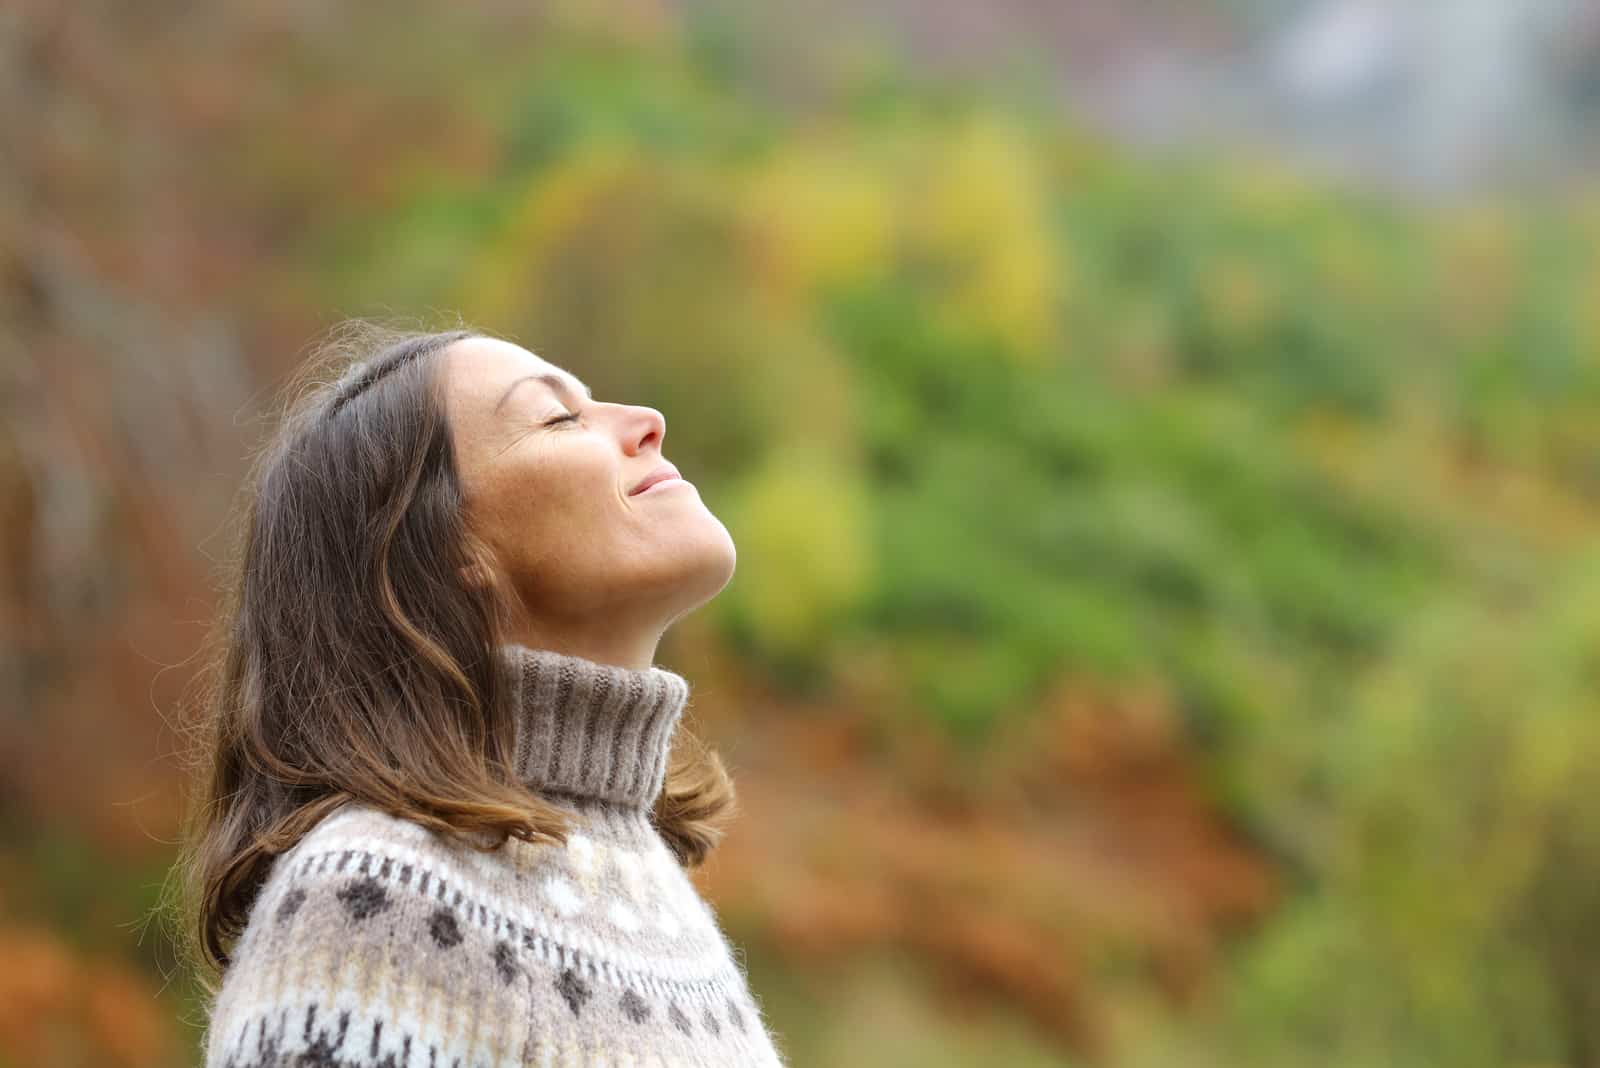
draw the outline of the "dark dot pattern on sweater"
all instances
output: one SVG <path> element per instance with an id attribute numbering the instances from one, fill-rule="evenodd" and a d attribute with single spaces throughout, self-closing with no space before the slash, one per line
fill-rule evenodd
<path id="1" fill-rule="evenodd" d="M 415 1063 L 427 1068 L 465 1068 L 460 1057 L 441 1058 L 436 1046 L 429 1044 L 425 1058 L 420 1052 L 412 1058 L 413 1038 L 409 1035 L 404 1036 L 398 1053 L 378 1054 L 379 1040 L 384 1026 L 383 1021 L 375 1021 L 368 1052 L 363 1056 L 355 1053 L 346 1042 L 350 1013 L 341 1013 L 337 1032 L 330 1035 L 325 1028 L 318 1028 L 314 1038 L 311 1032 L 309 1015 L 305 1032 L 306 1048 L 298 1052 L 286 1050 L 279 1034 L 270 1033 L 264 1024 L 252 1029 L 257 1032 L 248 1059 L 240 1060 L 237 1055 L 231 1055 L 221 1062 L 222 1068 L 284 1068 L 291 1065 L 295 1068 L 407 1068 Z"/>
<path id="2" fill-rule="evenodd" d="M 720 1035 L 720 1023 L 714 1015 L 709 1007 L 705 1007 L 703 1015 L 703 1019 L 706 1027 L 714 1035 Z"/>
<path id="3" fill-rule="evenodd" d="M 340 1062 L 335 1055 L 336 1045 L 325 1035 L 320 1034 L 299 1057 L 298 1063 L 309 1068 L 338 1068 Z"/>
<path id="4" fill-rule="evenodd" d="M 493 952 L 493 957 L 495 966 L 500 978 L 504 984 L 510 984 L 518 974 L 515 951 L 507 940 L 501 940 L 496 943 Z"/>
<path id="5" fill-rule="evenodd" d="M 448 907 L 439 907 L 430 916 L 428 928 L 433 941 L 441 948 L 448 949 L 459 945 L 463 939 L 459 925 L 453 912 Z"/>
<path id="6" fill-rule="evenodd" d="M 318 1029 L 313 1039 L 312 1028 L 316 1005 L 309 1005 L 305 1025 L 304 1035 L 308 1040 L 308 1048 L 301 1056 L 300 1063 L 309 1066 L 333 1066 L 338 1064 L 333 1051 L 343 1045 L 350 1021 L 350 1014 L 348 1010 L 341 1012 L 338 1022 L 336 1033 L 330 1037 L 324 1029 Z"/>
<path id="7" fill-rule="evenodd" d="M 555 984 L 557 990 L 566 1001 L 574 1016 L 578 1015 L 583 1004 L 591 995 L 589 987 L 573 969 L 567 968 L 561 974 Z"/>
<path id="8" fill-rule="evenodd" d="M 637 992 L 630 988 L 625 991 L 620 1000 L 620 1005 L 625 1014 L 636 1024 L 642 1023 L 650 1016 L 650 1008 Z"/>
<path id="9" fill-rule="evenodd" d="M 669 1003 L 668 1016 L 669 1020 L 685 1035 L 692 1035 L 692 1026 L 689 1020 L 675 1002 Z"/>
<path id="10" fill-rule="evenodd" d="M 353 881 L 338 891 L 337 896 L 343 903 L 352 918 L 358 921 L 365 920 L 387 908 L 391 903 L 385 890 L 375 878 L 365 877 Z"/>
<path id="11" fill-rule="evenodd" d="M 730 997 L 727 1002 L 728 1012 L 730 1021 L 741 1031 L 745 1031 L 745 1026 L 743 1017 L 733 1000 Z"/>
<path id="12" fill-rule="evenodd" d="M 289 892 L 282 901 L 275 916 L 280 924 L 292 918 L 306 898 L 306 890 L 298 887 Z"/>

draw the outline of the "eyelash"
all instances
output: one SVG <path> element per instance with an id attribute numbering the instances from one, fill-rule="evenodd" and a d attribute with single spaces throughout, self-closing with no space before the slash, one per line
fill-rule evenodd
<path id="1" fill-rule="evenodd" d="M 575 421 L 579 418 L 581 413 L 569 413 L 562 416 L 557 417 L 547 421 L 545 425 L 548 426 L 568 422 Z"/>

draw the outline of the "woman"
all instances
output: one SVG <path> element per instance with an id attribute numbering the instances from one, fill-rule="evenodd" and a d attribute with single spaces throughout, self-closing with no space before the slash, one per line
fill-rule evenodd
<path id="1" fill-rule="evenodd" d="M 594 399 L 579 379 L 521 347 L 468 330 L 414 335 L 358 321 L 335 333 L 323 355 L 346 364 L 336 381 L 320 359 L 253 470 L 199 738 L 201 769 L 180 865 L 208 1015 L 203 1057 L 208 1068 L 298 1065 L 470 1068 L 501 1065 L 781 1065 L 781 1058 L 715 916 L 686 875 L 719 841 L 735 795 L 722 762 L 678 726 L 689 699 L 686 679 L 651 662 L 664 630 L 726 586 L 736 558 L 728 531 L 663 456 L 664 418 L 652 408 Z"/>

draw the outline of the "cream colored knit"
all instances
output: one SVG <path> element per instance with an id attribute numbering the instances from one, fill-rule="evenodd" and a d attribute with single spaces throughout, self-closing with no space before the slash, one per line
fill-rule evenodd
<path id="1" fill-rule="evenodd" d="M 575 810 L 580 824 L 565 846 L 531 845 L 512 837 L 499 852 L 485 853 L 364 805 L 348 804 L 327 817 L 276 862 L 255 903 L 212 1011 L 205 1040 L 205 1068 L 367 1068 L 490 1068 L 531 1065 L 567 1068 L 781 1066 L 782 1060 L 738 960 L 710 909 L 653 826 L 648 815 L 662 787 L 672 733 L 689 699 L 686 679 L 659 666 L 639 671 L 510 644 L 498 650 L 519 703 L 518 766 L 526 781 Z"/>

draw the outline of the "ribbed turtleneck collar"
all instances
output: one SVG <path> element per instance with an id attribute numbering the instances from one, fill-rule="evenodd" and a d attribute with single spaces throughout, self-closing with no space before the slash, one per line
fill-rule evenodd
<path id="1" fill-rule="evenodd" d="M 517 729 L 516 767 L 521 780 L 538 791 L 646 810 L 652 808 L 664 784 L 672 734 L 688 702 L 689 684 L 682 676 L 656 665 L 642 671 L 601 663 L 580 657 L 508 642 L 497 649 L 508 677 Z"/>

